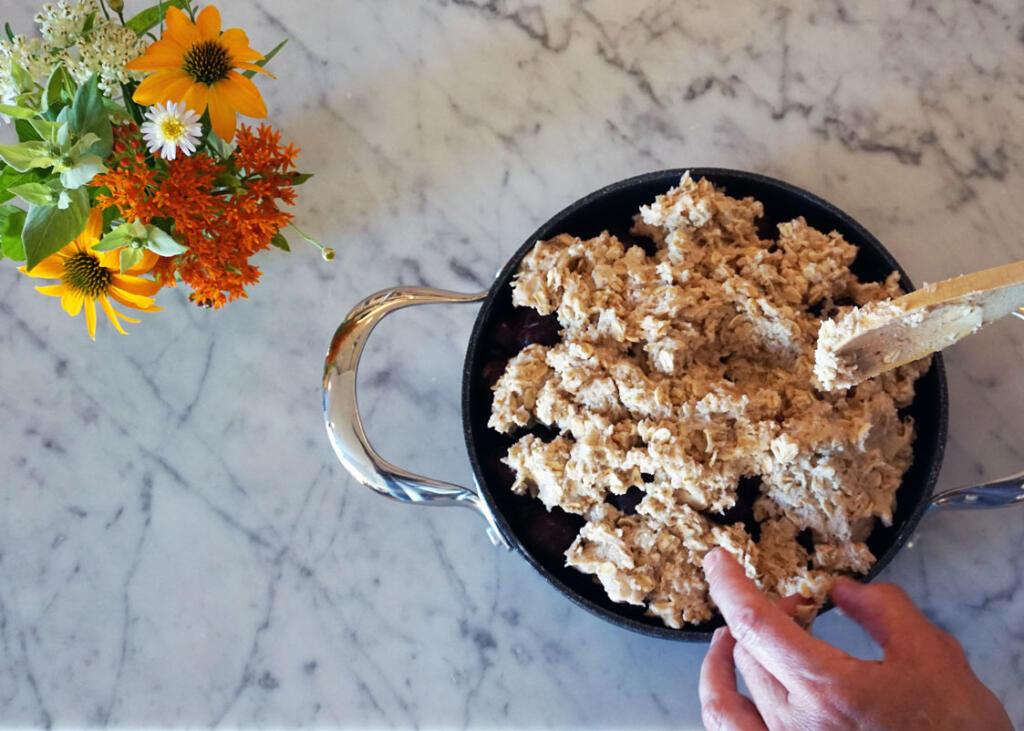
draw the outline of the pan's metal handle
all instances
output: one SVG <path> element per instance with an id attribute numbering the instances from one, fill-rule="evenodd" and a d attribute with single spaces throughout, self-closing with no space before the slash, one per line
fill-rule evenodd
<path id="1" fill-rule="evenodd" d="M 974 509 L 997 508 L 1024 502 L 1024 471 L 979 485 L 957 488 L 940 493 L 932 497 L 927 508 L 928 513 L 939 509 Z"/>
<path id="2" fill-rule="evenodd" d="M 400 501 L 438 506 L 464 506 L 477 510 L 488 522 L 488 535 L 494 544 L 512 548 L 499 530 L 490 509 L 477 493 L 462 487 L 411 473 L 382 459 L 369 444 L 360 419 L 356 396 L 356 376 L 360 358 L 368 336 L 378 321 L 390 312 L 411 305 L 430 303 L 463 303 L 478 302 L 486 297 L 487 292 L 465 294 L 423 287 L 396 287 L 377 292 L 356 305 L 348 314 L 335 332 L 326 358 L 323 381 L 323 412 L 328 436 L 338 458 L 354 479 L 381 494 Z"/>

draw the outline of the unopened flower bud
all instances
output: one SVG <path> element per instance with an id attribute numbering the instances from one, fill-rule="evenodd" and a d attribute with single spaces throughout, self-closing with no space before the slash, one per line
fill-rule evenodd
<path id="1" fill-rule="evenodd" d="M 324 248 L 322 251 L 322 256 L 325 261 L 332 261 L 335 257 L 335 250 L 332 248 Z"/>
<path id="2" fill-rule="evenodd" d="M 124 5 L 123 0 L 107 0 L 107 4 L 110 10 L 116 13 L 120 13 L 123 9 Z"/>

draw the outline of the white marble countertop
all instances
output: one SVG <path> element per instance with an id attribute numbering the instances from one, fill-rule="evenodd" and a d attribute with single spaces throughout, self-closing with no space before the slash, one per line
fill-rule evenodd
<path id="1" fill-rule="evenodd" d="M 399 283 L 479 290 L 537 226 L 561 207 L 601 185 L 648 170 L 711 164 L 763 172 L 807 188 L 847 210 L 885 243 L 919 284 L 1024 257 L 1024 11 L 1010 1 L 863 4 L 842 2 L 714 3 L 484 0 L 247 2 L 223 0 L 224 25 L 242 27 L 258 49 L 292 38 L 273 64 L 278 81 L 260 80 L 273 123 L 302 148 L 300 167 L 318 175 L 299 191 L 298 222 L 340 254 L 332 264 L 303 247 L 261 255 L 264 280 L 245 300 L 213 313 L 192 307 L 178 291 L 161 296 L 166 309 L 120 337 L 102 322 L 97 342 L 4 261 L 0 271 L 0 726 L 699 727 L 696 679 L 705 647 L 652 639 L 617 628 L 572 605 L 516 554 L 491 547 L 479 519 L 467 511 L 423 510 L 382 499 L 348 480 L 326 442 L 320 411 L 321 361 L 333 329 L 350 306 L 370 292 Z M 1024 725 L 1024 512 L 1020 509 L 936 515 L 884 573 L 963 643 L 977 672 Z M 459 422 L 460 368 L 475 309 L 466 306 L 422 308 L 389 317 L 369 342 L 359 394 L 371 438 L 385 457 L 405 467 L 466 485 L 472 480 Z M 1024 468 L 1024 323 L 1004 320 L 947 352 L 951 409 L 949 443 L 939 489 Z M 871 653 L 869 641 L 834 611 L 817 621 L 815 633 L 853 652 Z M 37 3 L 15 0 L 2 13 L 14 28 L 28 31 Z"/>

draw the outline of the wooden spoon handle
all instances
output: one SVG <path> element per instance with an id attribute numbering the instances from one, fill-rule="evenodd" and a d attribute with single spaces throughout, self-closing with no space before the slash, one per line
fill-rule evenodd
<path id="1" fill-rule="evenodd" d="M 949 346 L 984 326 L 1013 312 L 1024 305 L 1024 260 L 980 271 L 929 285 L 889 302 L 873 303 L 854 310 L 835 320 L 822 323 L 816 354 L 815 373 L 825 389 L 846 388 L 886 371 L 916 360 Z"/>

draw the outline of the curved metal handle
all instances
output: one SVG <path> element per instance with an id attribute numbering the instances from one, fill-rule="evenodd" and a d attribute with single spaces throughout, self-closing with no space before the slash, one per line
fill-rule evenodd
<path id="1" fill-rule="evenodd" d="M 430 303 L 467 303 L 481 301 L 488 292 L 465 294 L 423 287 L 396 287 L 375 293 L 356 305 L 348 314 L 336 330 L 326 357 L 323 381 L 323 412 L 328 436 L 338 458 L 352 477 L 362 484 L 385 496 L 405 502 L 442 506 L 454 505 L 473 508 L 482 514 L 488 524 L 488 534 L 493 544 L 511 548 L 499 529 L 490 510 L 477 493 L 459 486 L 411 473 L 388 462 L 379 456 L 369 443 L 362 425 L 356 398 L 356 376 L 360 358 L 368 336 L 379 320 L 392 311 L 411 305 Z"/>
<path id="2" fill-rule="evenodd" d="M 940 509 L 976 509 L 997 508 L 1024 502 L 1024 471 L 979 485 L 957 488 L 940 493 L 932 497 L 927 508 L 928 512 Z"/>

